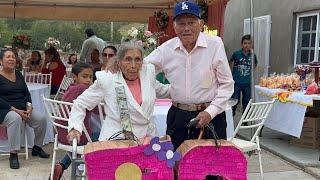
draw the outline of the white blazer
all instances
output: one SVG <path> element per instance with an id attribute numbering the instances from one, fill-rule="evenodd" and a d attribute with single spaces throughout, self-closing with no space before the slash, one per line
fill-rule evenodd
<path id="1" fill-rule="evenodd" d="M 146 135 L 156 136 L 158 135 L 154 124 L 151 119 L 153 114 L 155 101 L 156 97 L 161 98 L 168 98 L 170 85 L 164 85 L 155 80 L 155 69 L 153 64 L 143 64 L 139 74 L 141 84 L 142 102 L 141 107 L 136 101 L 126 83 L 121 72 L 114 74 L 109 72 L 101 71 L 96 72 L 97 80 L 75 100 L 71 111 L 68 126 L 69 131 L 75 129 L 82 133 L 82 124 L 86 113 L 86 109 L 91 110 L 101 102 L 105 103 L 105 107 L 106 117 L 101 130 L 99 141 L 107 140 L 112 135 L 122 130 L 119 108 L 117 102 L 115 87 L 120 86 L 124 86 L 131 120 L 133 134 L 139 138 L 140 138 Z"/>

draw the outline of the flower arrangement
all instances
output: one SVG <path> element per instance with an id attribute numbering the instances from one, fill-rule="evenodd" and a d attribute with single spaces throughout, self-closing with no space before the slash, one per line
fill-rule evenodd
<path id="1" fill-rule="evenodd" d="M 29 49 L 30 47 L 30 40 L 27 36 L 23 35 L 16 35 L 18 36 L 14 36 L 13 39 L 12 46 L 13 48 L 24 49 Z"/>
<path id="2" fill-rule="evenodd" d="M 69 52 L 67 53 L 71 52 L 72 48 L 71 50 L 71 43 L 63 43 L 65 44 L 61 45 L 61 48 L 63 52 Z"/>
<path id="3" fill-rule="evenodd" d="M 156 19 L 156 24 L 158 28 L 163 29 L 167 27 L 168 26 L 169 18 L 169 17 L 166 11 L 162 10 L 158 10 L 160 11 L 156 11 L 154 12 L 154 16 Z"/>
<path id="4" fill-rule="evenodd" d="M 125 37 L 126 41 L 130 41 L 139 45 L 142 46 L 145 51 L 145 55 L 149 53 L 157 47 L 157 40 L 161 33 L 152 33 L 149 31 L 145 30 L 145 27 L 135 28 L 137 27 L 133 27 L 127 31 L 127 37 Z"/>
<path id="5" fill-rule="evenodd" d="M 52 37 L 49 37 L 46 42 L 45 45 L 46 49 L 47 48 L 53 47 L 57 49 L 60 45 L 60 41 L 59 41 L 56 39 Z"/>

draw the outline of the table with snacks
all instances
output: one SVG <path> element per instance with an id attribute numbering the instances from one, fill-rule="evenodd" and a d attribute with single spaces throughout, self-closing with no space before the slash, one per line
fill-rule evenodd
<path id="1" fill-rule="evenodd" d="M 279 75 L 274 74 L 269 77 L 261 77 L 259 85 L 255 85 L 255 92 L 256 102 L 261 102 L 270 100 L 272 97 L 277 99 L 265 123 L 265 126 L 271 129 L 287 134 L 294 136 L 299 138 L 301 134 L 304 122 L 305 114 L 308 107 L 312 107 L 315 100 L 319 100 L 320 98 L 318 85 L 314 81 L 314 79 L 311 75 L 311 71 L 309 67 L 300 66 L 296 68 L 296 74 L 284 75 L 283 74 Z"/>

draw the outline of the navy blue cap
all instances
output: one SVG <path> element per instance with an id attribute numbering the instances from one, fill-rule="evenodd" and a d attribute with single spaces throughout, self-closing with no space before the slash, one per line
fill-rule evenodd
<path id="1" fill-rule="evenodd" d="M 179 15 L 184 14 L 191 14 L 195 16 L 200 19 L 200 9 L 198 5 L 192 2 L 188 1 L 182 1 L 184 2 L 179 2 L 181 3 L 176 4 L 174 14 L 173 20 L 174 19 Z"/>

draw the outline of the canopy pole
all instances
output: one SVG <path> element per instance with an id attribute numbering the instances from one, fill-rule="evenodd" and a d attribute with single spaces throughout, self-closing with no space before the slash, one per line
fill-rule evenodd
<path id="1" fill-rule="evenodd" d="M 254 53 L 255 55 L 254 46 L 254 13 L 253 9 L 254 7 L 253 0 L 250 0 L 250 30 L 252 46 L 251 53 L 251 97 L 253 104 L 255 101 L 255 89 L 254 85 L 255 75 L 254 66 L 255 68 L 254 59 Z M 253 137 L 253 132 L 254 134 L 252 127 L 250 130 L 251 138 Z M 252 121 L 250 124 L 252 125 Z"/>
<path id="2" fill-rule="evenodd" d="M 112 21 L 110 24 L 110 29 L 111 33 L 110 31 L 111 37 L 110 38 L 112 43 L 113 43 L 114 33 L 114 26 L 112 25 L 114 25 Z"/>
<path id="3" fill-rule="evenodd" d="M 255 60 L 254 41 L 254 12 L 253 8 L 254 4 L 253 5 L 253 0 L 250 0 L 250 31 L 252 44 L 251 57 L 251 97 L 253 102 L 255 102 L 255 89 L 254 85 L 255 75 Z"/>

